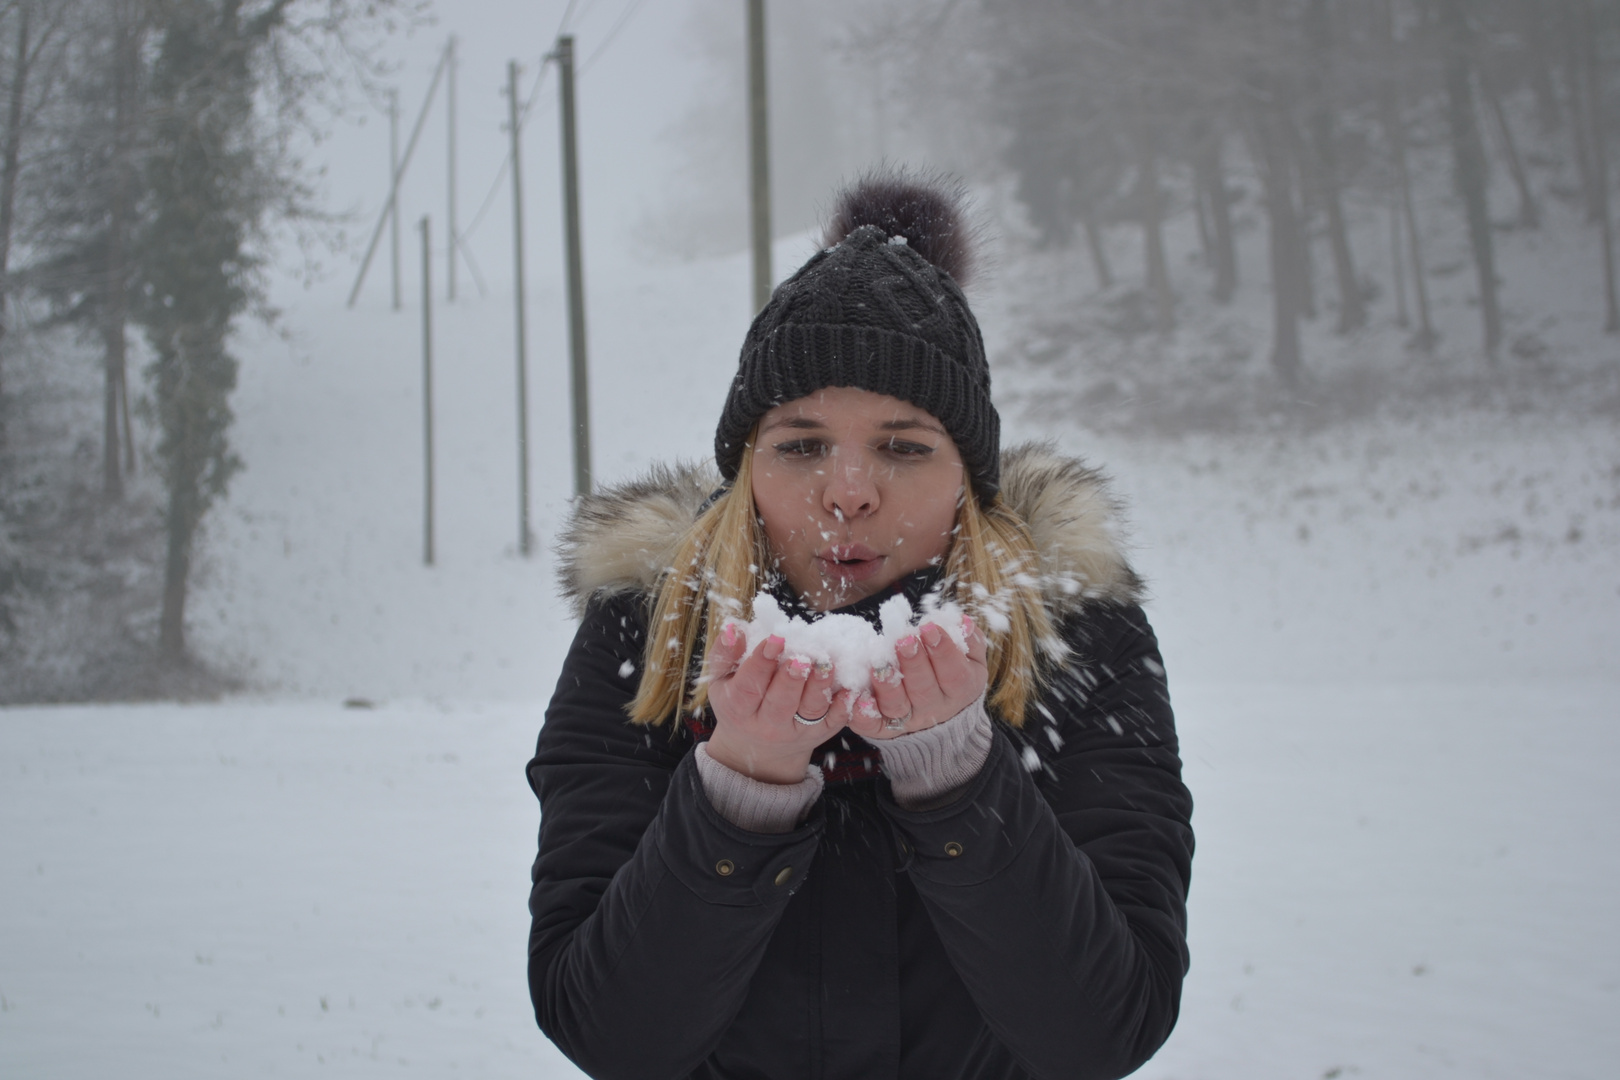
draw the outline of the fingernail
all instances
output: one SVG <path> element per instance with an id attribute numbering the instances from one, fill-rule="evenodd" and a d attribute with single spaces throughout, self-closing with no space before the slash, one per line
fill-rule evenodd
<path id="1" fill-rule="evenodd" d="M 873 697 L 868 693 L 863 692 L 856 700 L 856 708 L 864 717 L 875 719 L 882 715 Z"/>
<path id="2" fill-rule="evenodd" d="M 812 666 L 808 661 L 801 659 L 795 659 L 789 662 L 788 667 L 789 672 L 794 678 L 801 679 L 807 679 Z"/>
<path id="3" fill-rule="evenodd" d="M 766 642 L 763 651 L 767 659 L 774 659 L 781 655 L 785 648 L 785 639 L 778 635 L 771 635 Z"/>
<path id="4" fill-rule="evenodd" d="M 927 646 L 933 648 L 939 645 L 943 637 L 943 633 L 938 626 L 932 623 L 927 623 L 920 630 L 920 635 Z"/>
<path id="5" fill-rule="evenodd" d="M 916 635 L 908 635 L 897 642 L 896 648 L 900 656 L 907 658 L 915 657 L 919 651 L 920 641 Z"/>
<path id="6" fill-rule="evenodd" d="M 814 666 L 815 675 L 825 678 L 831 674 L 833 670 L 833 665 L 827 661 L 817 661 Z"/>
<path id="7" fill-rule="evenodd" d="M 738 631 L 735 623 L 728 622 L 724 625 L 721 636 L 721 640 L 723 644 L 729 647 L 736 643 Z"/>
<path id="8" fill-rule="evenodd" d="M 873 680 L 888 685 L 896 684 L 901 681 L 898 669 L 893 665 L 885 663 L 873 670 Z"/>
<path id="9" fill-rule="evenodd" d="M 968 635 L 972 633 L 975 627 L 975 623 L 972 617 L 968 615 L 963 615 L 962 626 L 964 635 Z"/>

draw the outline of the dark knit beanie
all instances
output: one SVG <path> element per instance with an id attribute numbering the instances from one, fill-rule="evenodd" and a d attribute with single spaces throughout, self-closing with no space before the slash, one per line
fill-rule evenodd
<path id="1" fill-rule="evenodd" d="M 956 444 L 981 502 L 987 505 L 999 489 L 999 417 L 991 402 L 989 371 L 980 330 L 959 285 L 971 268 L 971 235 L 963 215 L 961 187 L 889 172 L 869 176 L 841 193 L 823 238 L 824 248 L 779 287 L 750 327 L 716 433 L 715 452 L 720 471 L 727 480 L 735 479 L 750 431 L 767 410 L 829 387 L 855 387 L 916 404 L 939 420 Z"/>

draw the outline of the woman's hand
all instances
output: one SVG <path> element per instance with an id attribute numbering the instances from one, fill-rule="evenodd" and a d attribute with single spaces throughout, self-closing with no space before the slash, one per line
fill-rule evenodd
<path id="1" fill-rule="evenodd" d="M 784 656 L 785 641 L 773 635 L 744 660 L 747 643 L 737 626 L 727 623 L 708 655 L 709 699 L 717 724 L 707 744 L 709 756 L 724 766 L 763 782 L 790 785 L 804 780 L 812 751 L 844 726 L 850 714 L 847 691 L 837 691 L 831 666 Z M 795 719 L 795 715 L 817 722 L 807 723 Z"/>
<path id="2" fill-rule="evenodd" d="M 954 717 L 984 694 L 988 681 L 987 642 L 970 616 L 963 619 L 965 652 L 939 626 L 928 622 L 896 644 L 898 667 L 873 671 L 871 690 L 854 698 L 848 727 L 866 739 L 882 740 L 925 729 Z"/>

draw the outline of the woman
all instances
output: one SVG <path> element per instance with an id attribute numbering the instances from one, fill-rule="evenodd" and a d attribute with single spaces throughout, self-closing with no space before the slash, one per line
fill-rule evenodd
<path id="1" fill-rule="evenodd" d="M 971 254 L 955 191 L 889 174 L 863 181 L 841 196 L 823 249 L 777 290 L 751 327 L 715 439 L 718 472 L 672 468 L 581 502 L 562 546 L 565 586 L 583 616 L 527 773 L 543 810 L 531 898 L 530 985 L 540 1027 L 592 1077 L 1118 1077 L 1137 1069 L 1171 1032 L 1187 962 L 1184 907 L 1192 850 L 1190 811 L 1157 644 L 1138 604 L 1141 587 L 1113 539 L 1114 505 L 1098 475 L 1039 446 L 1002 451 L 981 336 L 960 288 Z M 808 620 L 833 610 L 867 617 L 898 593 L 920 610 L 931 593 L 964 606 L 963 647 L 926 618 L 868 678 L 812 662 L 775 635 L 752 649 L 736 625 L 761 589 Z"/>

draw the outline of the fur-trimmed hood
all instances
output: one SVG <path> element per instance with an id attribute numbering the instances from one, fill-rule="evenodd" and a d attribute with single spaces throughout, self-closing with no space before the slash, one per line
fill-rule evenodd
<path id="1" fill-rule="evenodd" d="M 1040 556 L 1039 579 L 1049 607 L 1058 614 L 1075 610 L 1092 600 L 1129 603 L 1140 601 L 1144 586 L 1125 558 L 1120 532 L 1123 508 L 1101 473 L 1043 443 L 1026 443 L 1001 452 L 1001 496 L 1028 523 Z M 705 502 L 723 483 L 714 465 L 679 464 L 655 467 L 636 479 L 582 498 L 557 542 L 561 590 L 578 615 L 594 593 L 652 592 Z"/>

